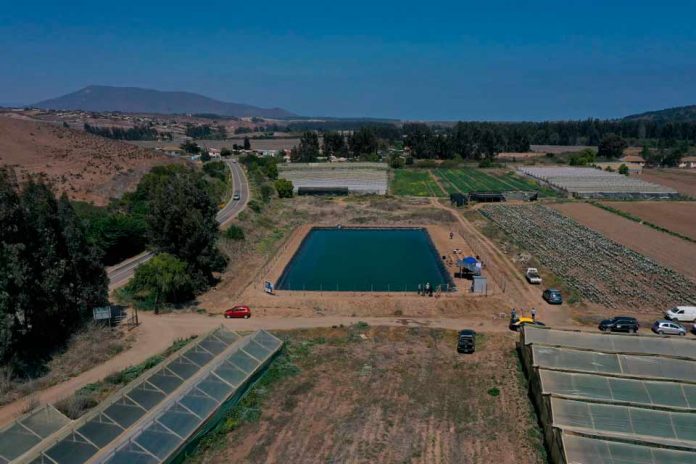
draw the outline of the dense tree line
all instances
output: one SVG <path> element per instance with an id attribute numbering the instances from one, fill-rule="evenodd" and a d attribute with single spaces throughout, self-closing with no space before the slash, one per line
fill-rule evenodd
<path id="1" fill-rule="evenodd" d="M 166 139 L 171 140 L 172 137 L 170 132 L 162 133 L 151 127 L 139 125 L 126 129 L 118 127 L 105 127 L 93 126 L 85 122 L 84 126 L 84 130 L 89 133 L 100 136 L 112 139 L 133 141 L 138 140 L 155 140 Z"/>
<path id="2" fill-rule="evenodd" d="M 214 127 L 210 125 L 205 124 L 203 125 L 188 125 L 185 130 L 185 134 L 189 137 L 196 139 L 227 139 L 227 132 L 225 126 L 219 125 Z"/>
<path id="3" fill-rule="evenodd" d="M 57 199 L 49 187 L 40 182 L 30 181 L 20 189 L 10 174 L 3 170 L 0 174 L 0 362 L 13 365 L 16 373 L 34 375 L 54 350 L 61 347 L 75 330 L 91 318 L 93 308 L 107 303 L 107 277 L 97 249 L 87 239 L 82 224 L 66 196 Z"/>

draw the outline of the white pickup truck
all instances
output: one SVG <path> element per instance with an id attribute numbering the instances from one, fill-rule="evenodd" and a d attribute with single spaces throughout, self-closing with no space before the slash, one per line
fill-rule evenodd
<path id="1" fill-rule="evenodd" d="M 540 284 L 542 283 L 542 279 L 537 269 L 538 268 L 527 268 L 525 275 L 527 280 L 530 284 Z"/>

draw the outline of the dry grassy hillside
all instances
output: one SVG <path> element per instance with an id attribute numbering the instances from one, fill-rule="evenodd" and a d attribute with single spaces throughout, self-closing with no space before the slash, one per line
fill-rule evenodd
<path id="1" fill-rule="evenodd" d="M 79 131 L 51 124 L 8 117 L 0 117 L 0 165 L 12 166 L 20 180 L 30 175 L 44 176 L 54 187 L 58 193 L 66 192 L 73 199 L 86 200 L 102 205 L 108 202 L 109 198 L 121 196 L 124 192 L 135 187 L 142 175 L 155 165 L 171 163 L 172 159 L 158 153 L 129 144 L 92 135 Z"/>

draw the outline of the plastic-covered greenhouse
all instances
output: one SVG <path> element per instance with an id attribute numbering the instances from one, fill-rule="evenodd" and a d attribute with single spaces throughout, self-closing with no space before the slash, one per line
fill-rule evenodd
<path id="1" fill-rule="evenodd" d="M 532 395 L 540 417 L 552 462 L 580 464 L 679 463 L 696 463 L 696 342 L 688 339 L 631 335 L 597 334 L 532 327 L 525 327 L 521 335 L 520 348 Z"/>
<path id="2" fill-rule="evenodd" d="M 0 464 L 7 462 L 66 464 L 101 463 L 152 463 L 169 462 L 199 435 L 203 433 L 235 403 L 281 349 L 282 341 L 262 330 L 245 337 L 220 327 L 145 373 L 76 421 L 70 421 L 55 410 L 65 420 L 38 439 L 21 449 L 10 444 L 15 453 Z M 0 434 L 0 451 L 3 442 Z"/>

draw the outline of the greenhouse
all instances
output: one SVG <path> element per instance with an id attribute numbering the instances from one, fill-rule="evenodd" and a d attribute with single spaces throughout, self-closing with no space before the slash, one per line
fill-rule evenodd
<path id="1" fill-rule="evenodd" d="M 676 338 L 629 335 L 584 333 L 527 326 L 521 334 L 520 349 L 524 367 L 529 378 L 529 388 L 542 424 L 551 461 L 557 463 L 623 463 L 677 463 L 696 462 L 696 345 L 694 341 Z"/>
<path id="2" fill-rule="evenodd" d="M 220 328 L 202 337 L 191 346 L 181 350 L 145 373 L 77 420 L 71 421 L 56 411 L 65 420 L 55 419 L 51 422 L 59 425 L 49 429 L 38 439 L 21 448 L 10 444 L 9 449 L 15 451 L 1 462 L 69 464 L 94 463 L 98 462 L 159 463 L 172 459 L 199 434 L 205 433 L 208 427 L 239 399 L 280 350 L 283 342 L 263 330 L 245 336 Z M 0 454 L 2 452 L 3 436 L 0 434 Z"/>

